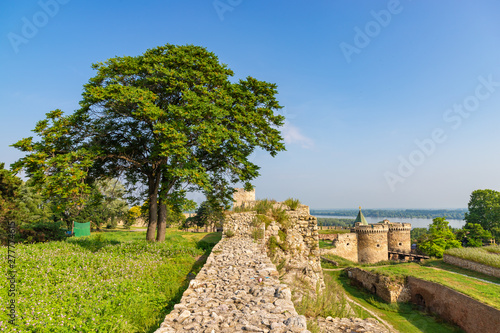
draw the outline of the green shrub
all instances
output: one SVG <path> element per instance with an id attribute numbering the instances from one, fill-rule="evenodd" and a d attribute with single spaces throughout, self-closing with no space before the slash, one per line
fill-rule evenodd
<path id="1" fill-rule="evenodd" d="M 282 228 L 286 230 L 290 227 L 289 222 L 289 217 L 285 209 L 279 208 L 273 208 L 271 211 L 272 216 L 276 222 L 280 224 Z"/>
<path id="2" fill-rule="evenodd" d="M 229 230 L 224 231 L 224 234 L 228 237 L 230 238 L 234 236 L 235 235 L 234 231 L 229 229 Z"/>
<path id="3" fill-rule="evenodd" d="M 253 229 L 252 232 L 252 238 L 255 240 L 263 239 L 264 237 L 264 230 L 262 229 Z"/>
<path id="4" fill-rule="evenodd" d="M 259 214 L 255 216 L 255 219 L 259 220 L 260 222 L 265 224 L 265 228 L 267 229 L 272 221 L 268 216 L 260 214 Z"/>
<path id="5" fill-rule="evenodd" d="M 295 210 L 299 207 L 300 203 L 299 199 L 298 199 L 289 198 L 284 201 L 284 204 L 290 208 L 291 210 Z"/>
<path id="6" fill-rule="evenodd" d="M 273 206 L 276 201 L 271 199 L 264 199 L 256 202 L 255 206 L 253 208 L 257 213 L 258 214 L 263 214 L 265 215 L 268 211 L 272 209 Z"/>
<path id="7" fill-rule="evenodd" d="M 268 242 L 267 246 L 270 252 L 271 256 L 272 256 L 276 253 L 276 249 L 279 248 L 279 244 L 275 236 L 271 236 L 268 241 Z"/>
<path id="8" fill-rule="evenodd" d="M 59 222 L 40 222 L 42 223 L 29 224 L 18 228 L 17 238 L 17 242 L 22 243 L 40 243 L 50 241 L 58 241 L 63 240 L 67 238 L 66 229 L 61 226 L 63 225 Z"/>
<path id="9" fill-rule="evenodd" d="M 287 234 L 281 230 L 278 231 L 278 235 L 279 237 L 281 242 L 284 242 L 286 240 L 287 236 Z"/>

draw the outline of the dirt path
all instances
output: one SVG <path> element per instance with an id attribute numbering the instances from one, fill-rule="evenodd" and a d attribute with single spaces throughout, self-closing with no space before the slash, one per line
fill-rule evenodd
<path id="1" fill-rule="evenodd" d="M 398 333 L 398 331 L 390 324 L 386 321 L 382 319 L 374 312 L 368 309 L 359 303 L 355 301 L 349 297 L 344 293 L 344 295 L 347 301 L 353 303 L 359 307 L 363 309 L 378 320 L 381 323 L 388 328 L 390 332 Z"/>

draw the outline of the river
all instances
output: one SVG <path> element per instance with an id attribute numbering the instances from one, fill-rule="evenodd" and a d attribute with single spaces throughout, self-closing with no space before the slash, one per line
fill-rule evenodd
<path id="1" fill-rule="evenodd" d="M 394 222 L 411 223 L 413 228 L 419 227 L 423 228 L 427 228 L 432 223 L 432 219 L 422 218 L 388 218 L 389 221 Z M 451 219 L 447 219 L 450 227 L 457 228 L 462 228 L 465 224 L 464 220 Z M 324 218 L 338 218 L 351 219 L 355 220 L 356 216 L 346 216 L 324 215 L 317 215 L 311 214 L 314 216 Z M 365 218 L 369 224 L 377 223 L 383 220 L 383 218 L 377 217 L 369 217 L 365 216 Z"/>

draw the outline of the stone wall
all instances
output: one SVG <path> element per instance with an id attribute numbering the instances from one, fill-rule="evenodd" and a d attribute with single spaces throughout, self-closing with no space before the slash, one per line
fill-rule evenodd
<path id="1" fill-rule="evenodd" d="M 464 268 L 472 270 L 488 275 L 500 278 L 500 269 L 490 266 L 471 261 L 463 259 L 453 256 L 447 254 L 443 254 L 443 261 L 450 264 L 458 266 Z"/>
<path id="2" fill-rule="evenodd" d="M 242 188 L 235 188 L 236 192 L 233 193 L 234 207 L 245 206 L 248 204 L 252 204 L 255 200 L 255 189 L 254 189 L 250 191 L 246 191 Z"/>
<path id="3" fill-rule="evenodd" d="M 375 263 L 381 261 L 388 260 L 388 244 L 387 239 L 388 229 L 388 225 L 384 224 L 376 224 L 374 225 L 364 225 L 356 226 L 356 232 L 358 239 L 358 260 L 362 263 Z"/>
<path id="4" fill-rule="evenodd" d="M 456 324 L 464 330 L 469 333 L 499 332 L 500 324 L 500 310 L 495 309 L 458 292 L 439 284 L 412 277 L 408 277 L 408 285 L 410 289 L 411 297 L 411 302 L 419 305 L 436 314 L 446 321 Z"/>
<path id="5" fill-rule="evenodd" d="M 363 287 L 372 293 L 377 295 L 385 301 L 389 303 L 396 302 L 408 302 L 410 299 L 410 289 L 405 285 L 404 280 L 400 281 L 393 281 L 388 277 L 378 274 L 370 272 L 357 268 L 347 268 L 346 270 L 351 283 L 351 284 Z"/>
<path id="6" fill-rule="evenodd" d="M 332 245 L 336 247 L 329 249 L 322 249 L 320 254 L 330 254 L 339 256 L 346 259 L 354 262 L 358 262 L 358 244 L 357 235 L 354 233 L 344 233 L 340 234 L 332 234 L 333 238 Z"/>
<path id="7" fill-rule="evenodd" d="M 411 224 L 407 223 L 389 223 L 388 240 L 388 250 L 391 251 L 403 253 L 411 253 L 411 238 L 410 234 L 411 230 Z"/>
<path id="8" fill-rule="evenodd" d="M 189 287 L 183 294 L 180 303 L 175 305 L 173 311 L 167 315 L 161 326 L 155 333 L 192 332 L 238 332 L 242 331 L 259 332 L 308 332 L 306 326 L 306 317 L 298 315 L 291 300 L 291 290 L 279 281 L 277 270 L 259 244 L 246 237 L 225 237 L 214 247 L 206 263 L 195 279 L 190 282 Z"/>
<path id="9" fill-rule="evenodd" d="M 318 283 L 320 288 L 324 287 L 323 273 L 321 267 L 317 221 L 316 217 L 309 215 L 309 207 L 303 204 L 295 210 L 291 210 L 285 205 L 281 203 L 275 203 L 274 209 L 285 209 L 288 216 L 286 227 L 275 221 L 271 221 L 266 228 L 265 222 L 258 224 L 256 218 L 256 212 L 233 213 L 225 216 L 224 233 L 231 229 L 235 236 L 254 237 L 258 229 L 264 237 L 256 240 L 266 248 L 268 254 L 276 265 L 280 267 L 281 280 L 293 287 L 299 280 L 301 283 L 300 290 L 304 290 L 304 282 L 314 291 Z M 268 218 L 272 220 L 269 214 Z M 269 246 L 272 241 L 273 245 Z"/>

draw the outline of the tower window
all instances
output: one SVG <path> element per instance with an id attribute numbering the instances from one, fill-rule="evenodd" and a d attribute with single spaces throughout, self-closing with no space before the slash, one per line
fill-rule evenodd
<path id="1" fill-rule="evenodd" d="M 380 247 L 380 244 L 377 244 L 377 247 Z"/>
<path id="2" fill-rule="evenodd" d="M 399 246 L 402 246 L 402 243 L 400 241 Z"/>

